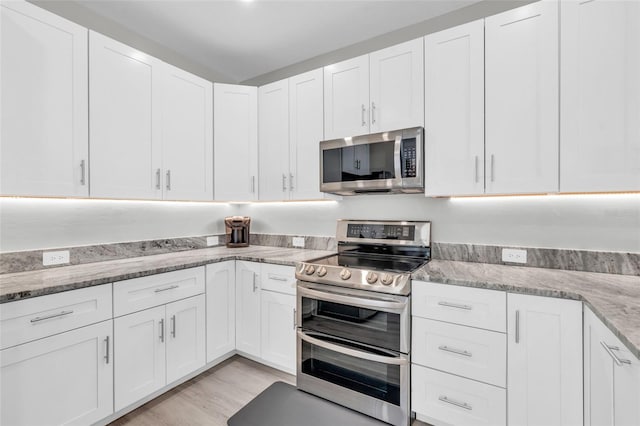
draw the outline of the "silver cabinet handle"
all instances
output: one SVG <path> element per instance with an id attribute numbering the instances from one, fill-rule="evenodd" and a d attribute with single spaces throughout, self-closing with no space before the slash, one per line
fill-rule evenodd
<path id="1" fill-rule="evenodd" d="M 37 317 L 30 320 L 31 323 L 35 323 L 46 320 L 64 316 L 72 314 L 75 311 L 71 310 L 67 310 L 69 311 L 62 311 L 58 313 L 40 317 Z"/>
<path id="2" fill-rule="evenodd" d="M 520 339 L 520 314 L 519 310 L 516 310 L 515 315 L 515 343 L 519 343 Z"/>
<path id="3" fill-rule="evenodd" d="M 173 338 L 176 338 L 176 317 L 174 314 L 171 318 L 172 326 L 171 334 Z"/>
<path id="4" fill-rule="evenodd" d="M 289 280 L 285 277 L 277 276 L 278 275 L 269 274 L 268 277 L 268 279 L 272 280 L 281 281 L 285 282 Z"/>
<path id="5" fill-rule="evenodd" d="M 478 183 L 479 179 L 478 172 L 479 168 L 478 167 L 478 161 L 479 159 L 477 155 L 476 154 L 474 161 L 474 168 L 475 166 L 474 174 L 474 178 L 476 183 Z"/>
<path id="6" fill-rule="evenodd" d="M 374 124 L 376 123 L 375 116 L 376 106 L 374 102 L 372 102 L 371 105 L 371 123 Z"/>
<path id="7" fill-rule="evenodd" d="M 297 328 L 296 319 L 296 308 L 293 308 L 293 329 L 295 330 Z"/>
<path id="8" fill-rule="evenodd" d="M 294 187 L 293 180 L 294 182 L 294 175 L 290 173 L 289 176 L 289 190 L 292 191 L 293 191 Z"/>
<path id="9" fill-rule="evenodd" d="M 156 171 L 156 189 L 161 189 L 161 184 L 160 180 L 161 170 L 159 167 Z"/>
<path id="10" fill-rule="evenodd" d="M 258 274 L 254 273 L 253 274 L 253 284 L 252 282 L 253 288 L 253 292 L 255 293 L 257 291 L 256 276 Z"/>
<path id="11" fill-rule="evenodd" d="M 366 126 L 365 116 L 366 110 L 365 106 L 363 103 L 361 106 L 361 124 L 363 127 Z"/>
<path id="12" fill-rule="evenodd" d="M 166 188 L 167 190 L 171 190 L 171 171 L 169 170 L 167 170 L 166 175 Z"/>
<path id="13" fill-rule="evenodd" d="M 469 305 L 459 304 L 443 301 L 441 301 L 437 304 L 441 306 L 455 308 L 465 310 L 472 310 L 474 306 Z"/>
<path id="14" fill-rule="evenodd" d="M 491 154 L 490 170 L 490 174 L 491 178 L 490 177 L 491 182 L 494 182 L 494 167 L 495 159 L 493 154 Z"/>
<path id="15" fill-rule="evenodd" d="M 612 351 L 619 351 L 620 349 L 619 347 L 615 346 L 611 346 L 607 345 L 604 341 L 601 341 L 600 343 L 608 354 L 612 357 L 617 366 L 622 366 L 622 364 L 626 364 L 630 365 L 632 361 L 625 359 L 621 359 Z"/>
<path id="16" fill-rule="evenodd" d="M 84 186 L 86 184 L 85 173 L 86 172 L 85 167 L 85 159 L 81 160 L 80 165 L 81 171 L 80 184 Z"/>
<path id="17" fill-rule="evenodd" d="M 255 193 L 255 176 L 251 176 L 251 193 Z"/>
<path id="18" fill-rule="evenodd" d="M 283 172 L 282 177 L 282 189 L 284 193 L 287 190 L 286 181 L 287 178 L 285 174 Z"/>
<path id="19" fill-rule="evenodd" d="M 449 347 L 445 345 L 443 345 L 438 347 L 438 349 L 444 351 L 461 355 L 469 357 L 472 357 L 472 353 L 468 351 Z"/>
<path id="20" fill-rule="evenodd" d="M 164 318 L 161 318 L 159 322 L 160 334 L 159 339 L 160 337 L 160 341 L 164 343 L 165 339 L 164 326 Z"/>
<path id="21" fill-rule="evenodd" d="M 155 292 L 156 293 L 162 292 L 174 289 L 179 288 L 179 285 L 171 285 L 171 286 L 163 288 L 156 289 Z"/>
<path id="22" fill-rule="evenodd" d="M 472 406 L 469 404 L 464 402 L 460 402 L 443 395 L 440 395 L 438 399 L 443 402 L 454 405 L 455 406 L 469 410 L 472 410 Z"/>
<path id="23" fill-rule="evenodd" d="M 105 340 L 106 352 L 104 357 L 106 365 L 107 364 L 109 364 L 110 360 L 110 354 L 109 356 L 110 350 L 110 336 L 106 336 Z"/>

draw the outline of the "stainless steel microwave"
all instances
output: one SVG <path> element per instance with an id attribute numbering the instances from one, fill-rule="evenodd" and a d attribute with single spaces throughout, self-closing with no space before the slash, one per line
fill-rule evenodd
<path id="1" fill-rule="evenodd" d="M 320 142 L 320 191 L 341 195 L 350 195 L 368 193 L 419 193 L 424 191 L 424 128 L 419 127 L 325 141 Z"/>

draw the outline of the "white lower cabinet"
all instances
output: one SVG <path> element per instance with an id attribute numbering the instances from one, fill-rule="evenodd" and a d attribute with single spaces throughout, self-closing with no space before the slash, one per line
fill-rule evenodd
<path id="1" fill-rule="evenodd" d="M 108 320 L 0 351 L 0 424 L 9 426 L 58 425 L 84 425 L 91 424 L 113 413 L 113 344 L 112 321 Z"/>
<path id="2" fill-rule="evenodd" d="M 263 291 L 261 295 L 261 348 L 262 358 L 271 364 L 279 365 L 286 371 L 295 374 L 296 366 L 296 349 L 295 345 L 296 339 L 295 325 L 296 303 L 296 298 L 294 295 L 284 294 L 268 291 Z"/>
<path id="3" fill-rule="evenodd" d="M 249 355 L 260 357 L 260 279 L 260 264 L 243 261 L 236 261 L 236 349 Z"/>
<path id="4" fill-rule="evenodd" d="M 206 322 L 207 344 L 207 363 L 211 362 L 218 358 L 235 350 L 236 346 L 235 289 L 235 260 L 206 265 Z"/>
<path id="5" fill-rule="evenodd" d="M 585 307 L 584 314 L 584 422 L 585 426 L 598 426 L 602 425 L 621 426 L 634 426 L 640 424 L 640 360 L 630 353 L 622 343 L 589 309 Z"/>
<path id="6" fill-rule="evenodd" d="M 507 294 L 508 340 L 508 422 L 509 426 L 534 425 L 543 425 L 547 426 L 562 425 L 583 425 L 582 361 L 582 302 L 576 301 L 517 294 Z"/>
<path id="7" fill-rule="evenodd" d="M 123 316 L 114 320 L 114 331 L 116 344 L 115 359 L 115 409 L 118 411 L 192 372 L 205 365 L 205 295 L 200 295 Z"/>

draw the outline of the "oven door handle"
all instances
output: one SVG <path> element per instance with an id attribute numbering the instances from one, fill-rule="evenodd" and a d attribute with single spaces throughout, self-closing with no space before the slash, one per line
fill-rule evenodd
<path id="1" fill-rule="evenodd" d="M 345 347 L 316 338 L 310 336 L 298 329 L 297 334 L 300 339 L 309 343 L 335 352 L 370 361 L 391 365 L 407 365 L 410 361 L 405 358 L 387 356 L 383 356 L 370 353 Z"/>
<path id="2" fill-rule="evenodd" d="M 321 300 L 345 304 L 353 306 L 371 309 L 376 308 L 396 312 L 401 312 L 407 307 L 407 303 L 405 302 L 392 301 L 387 299 L 377 298 L 369 296 L 353 296 L 345 295 L 334 292 L 322 291 L 298 286 L 297 291 L 299 296 L 307 296 Z"/>

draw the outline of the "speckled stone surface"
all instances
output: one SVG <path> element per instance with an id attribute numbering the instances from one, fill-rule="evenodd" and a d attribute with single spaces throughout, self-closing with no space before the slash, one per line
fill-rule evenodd
<path id="1" fill-rule="evenodd" d="M 412 274 L 412 278 L 418 280 L 519 293 L 584 301 L 593 311 L 640 360 L 640 277 L 634 276 L 537 268 L 442 260 L 433 260 Z"/>
<path id="2" fill-rule="evenodd" d="M 556 249 L 525 247 L 508 247 L 484 245 L 441 243 L 431 243 L 432 259 L 499 264 L 505 264 L 502 260 L 502 248 L 519 248 L 527 250 L 527 263 L 521 266 L 604 273 L 640 276 L 640 253 L 610 252 L 564 249 Z"/>
<path id="3" fill-rule="evenodd" d="M 329 251 L 256 246 L 241 248 L 229 248 L 220 246 L 212 248 L 186 251 L 69 266 L 43 270 L 6 274 L 0 275 L 0 303 L 76 289 L 176 270 L 200 266 L 227 260 L 243 260 L 293 266 L 298 262 L 322 257 L 334 253 Z"/>

